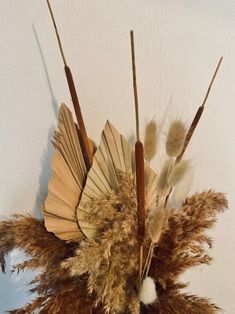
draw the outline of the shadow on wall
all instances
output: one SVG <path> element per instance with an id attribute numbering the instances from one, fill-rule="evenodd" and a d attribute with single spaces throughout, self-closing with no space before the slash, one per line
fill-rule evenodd
<path id="1" fill-rule="evenodd" d="M 39 178 L 39 187 L 33 208 L 33 215 L 38 218 L 42 218 L 41 208 L 43 205 L 47 195 L 48 189 L 48 182 L 52 173 L 51 170 L 51 160 L 53 153 L 53 147 L 51 141 L 53 137 L 55 126 L 52 126 L 49 131 L 48 135 L 48 139 L 47 146 L 44 150 L 41 162 L 41 172 Z M 54 94 L 46 62 L 36 29 L 33 23 L 32 28 L 37 45 L 42 62 L 45 74 L 46 79 L 51 96 L 51 103 L 54 112 L 56 119 L 59 111 L 58 102 Z"/>
<path id="2" fill-rule="evenodd" d="M 33 207 L 32 212 L 33 216 L 37 217 L 38 219 L 42 219 L 41 207 L 42 207 L 44 203 L 47 196 L 48 190 L 48 183 L 50 178 L 52 174 L 51 167 L 51 160 L 53 153 L 53 147 L 51 141 L 53 137 L 55 127 L 53 125 L 49 130 L 48 136 L 48 140 L 47 145 L 43 152 L 43 154 L 41 160 L 41 171 L 39 177 L 39 187 Z"/>
<path id="3" fill-rule="evenodd" d="M 42 64 L 44 69 L 46 80 L 48 85 L 49 91 L 51 95 L 51 101 L 54 113 L 56 118 L 57 118 L 59 109 L 58 106 L 58 102 L 54 94 L 49 74 L 47 67 L 46 61 L 44 55 L 43 50 L 42 50 L 38 35 L 35 27 L 33 23 L 32 26 L 32 27 L 34 35 L 37 45 L 42 62 Z"/>

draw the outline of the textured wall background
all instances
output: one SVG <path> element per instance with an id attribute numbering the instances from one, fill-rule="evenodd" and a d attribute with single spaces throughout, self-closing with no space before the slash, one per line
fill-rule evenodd
<path id="1" fill-rule="evenodd" d="M 134 132 L 134 119 L 129 36 L 130 28 L 135 30 L 137 67 L 141 123 L 142 130 L 148 118 L 156 117 L 160 122 L 165 116 L 166 123 L 172 118 L 179 116 L 190 122 L 203 97 L 216 64 L 220 56 L 224 55 L 224 61 L 208 102 L 206 110 L 187 153 L 193 160 L 195 175 L 192 191 L 213 188 L 227 193 L 231 209 L 220 217 L 216 228 L 212 233 L 215 239 L 215 245 L 212 253 L 216 260 L 211 267 L 202 267 L 192 270 L 184 278 L 191 283 L 188 290 L 213 299 L 229 314 L 235 313 L 234 295 L 235 291 L 235 279 L 233 274 L 235 250 L 234 224 L 235 214 L 233 210 L 234 202 L 235 143 L 234 134 L 235 112 L 235 4 L 233 0 L 175 0 L 134 0 L 126 1 L 104 0 L 100 1 L 90 0 L 54 0 L 52 3 L 68 61 L 72 68 L 89 134 L 98 142 L 101 131 L 107 118 L 115 124 L 120 131 L 129 138 Z M 0 0 L 0 82 L 1 86 L 0 99 L 0 217 L 4 218 L 15 212 L 33 212 L 40 216 L 39 209 L 47 191 L 47 182 L 50 175 L 50 159 L 52 152 L 50 141 L 56 122 L 59 103 L 64 102 L 71 107 L 71 102 L 54 33 L 45 2 L 40 0 Z M 0 275 L 0 313 L 7 309 L 24 304 L 29 298 L 25 292 L 25 286 L 32 274 L 27 273 L 20 276 Z M 9 262 L 17 261 L 22 257 L 20 253 L 15 251 L 9 258 Z"/>

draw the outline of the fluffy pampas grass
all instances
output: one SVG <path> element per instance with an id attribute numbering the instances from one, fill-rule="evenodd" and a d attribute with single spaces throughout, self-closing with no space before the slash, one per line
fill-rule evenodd
<path id="1" fill-rule="evenodd" d="M 135 289 L 138 270 L 138 241 L 136 236 L 137 232 L 137 224 L 136 197 L 133 178 L 130 174 L 122 174 L 120 177 L 120 190 L 116 193 L 110 194 L 105 197 L 92 200 L 87 205 L 94 209 L 94 215 L 87 215 L 87 221 L 95 223 L 103 222 L 99 235 L 94 242 L 87 239 L 82 242 L 74 257 L 70 258 L 62 264 L 63 268 L 70 271 L 71 277 L 85 275 L 88 277 L 87 288 L 88 295 L 94 295 L 96 306 L 102 304 L 105 313 L 119 314 L 126 313 L 139 313 L 139 305 L 138 296 Z"/>
<path id="2" fill-rule="evenodd" d="M 12 314 L 47 313 L 61 314 L 60 313 L 82 314 L 126 313 L 131 314 L 172 313 L 183 314 L 187 313 L 204 314 L 214 314 L 218 312 L 219 308 L 206 299 L 184 294 L 180 290 L 186 286 L 178 281 L 180 275 L 189 268 L 197 265 L 210 263 L 211 257 L 207 254 L 205 243 L 211 247 L 212 243 L 206 232 L 216 221 L 216 214 L 223 211 L 227 206 L 227 200 L 223 194 L 210 191 L 196 194 L 186 200 L 180 210 L 171 209 L 169 213 L 167 227 L 162 233 L 154 252 L 148 275 L 154 280 L 157 297 L 156 303 L 140 306 L 138 296 L 135 287 L 138 270 L 138 244 L 135 236 L 137 232 L 136 207 L 136 199 L 133 187 L 133 178 L 124 174 L 120 191 L 103 200 L 95 199 L 91 201 L 97 211 L 98 219 L 104 222 L 101 233 L 97 241 L 84 241 L 80 246 L 76 243 L 66 243 L 47 231 L 42 222 L 30 216 L 14 216 L 11 220 L 0 222 L 0 260 L 4 271 L 5 257 L 13 248 L 20 248 L 26 252 L 30 259 L 20 265 L 16 265 L 15 270 L 19 271 L 29 269 L 41 269 L 41 273 L 30 283 L 34 286 L 31 290 L 37 293 L 38 297 L 21 309 L 11 311 Z M 89 219 L 96 219 L 97 215 L 95 215 Z M 141 296 L 141 300 L 150 301 Z"/>

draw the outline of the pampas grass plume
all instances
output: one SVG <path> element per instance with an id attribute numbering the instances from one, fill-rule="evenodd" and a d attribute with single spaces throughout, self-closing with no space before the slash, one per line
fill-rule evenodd
<path id="1" fill-rule="evenodd" d="M 181 160 L 180 162 L 176 164 L 170 173 L 168 177 L 168 182 L 170 187 L 176 186 L 183 178 L 187 172 L 189 168 L 190 163 L 189 160 Z"/>
<path id="2" fill-rule="evenodd" d="M 169 187 L 168 178 L 173 166 L 172 160 L 171 159 L 167 159 L 164 164 L 160 173 L 157 184 L 157 189 L 159 193 L 161 193 L 163 192 Z"/>
<path id="3" fill-rule="evenodd" d="M 152 120 L 147 123 L 145 131 L 144 146 L 144 151 L 145 159 L 148 161 L 152 160 L 156 155 L 157 149 L 158 136 L 157 131 L 157 125 L 155 120 Z"/>
<path id="4" fill-rule="evenodd" d="M 166 211 L 163 207 L 160 207 L 153 209 L 150 213 L 148 228 L 148 232 L 149 236 L 153 243 L 158 243 L 161 236 L 163 230 L 165 226 L 166 216 Z"/>
<path id="5" fill-rule="evenodd" d="M 182 121 L 178 120 L 174 120 L 171 124 L 168 132 L 166 144 L 166 151 L 169 157 L 177 157 L 180 153 L 182 150 L 184 144 L 186 133 L 186 129 L 185 125 Z"/>
<path id="6" fill-rule="evenodd" d="M 143 281 L 142 285 L 140 289 L 139 296 L 139 300 L 145 304 L 146 305 L 154 303 L 157 299 L 157 295 L 154 280 L 150 277 L 146 277 Z"/>

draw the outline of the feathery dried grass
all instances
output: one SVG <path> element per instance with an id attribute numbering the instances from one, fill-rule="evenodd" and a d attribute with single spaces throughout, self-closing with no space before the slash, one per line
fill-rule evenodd
<path id="1" fill-rule="evenodd" d="M 153 243 L 158 243 L 162 233 L 166 227 L 166 209 L 162 206 L 152 210 L 150 213 L 148 221 L 147 231 L 150 238 Z"/>
<path id="2" fill-rule="evenodd" d="M 181 210 L 172 209 L 169 215 L 168 222 L 168 228 L 162 236 L 158 246 L 155 250 L 150 270 L 150 276 L 156 279 L 167 290 L 167 286 L 177 281 L 179 275 L 189 268 L 195 266 L 202 264 L 209 264 L 212 259 L 206 252 L 205 243 L 212 247 L 212 240 L 205 234 L 206 230 L 212 228 L 216 221 L 216 214 L 223 211 L 228 205 L 224 194 L 209 190 L 201 193 L 198 193 L 189 198 L 187 198 Z"/>
<path id="3" fill-rule="evenodd" d="M 171 186 L 172 187 L 177 185 L 183 178 L 189 169 L 190 165 L 190 164 L 189 160 L 181 160 L 180 162 L 175 165 L 172 169 L 173 170 L 169 173 L 168 180 L 169 186 Z"/>
<path id="4" fill-rule="evenodd" d="M 152 120 L 147 123 L 145 131 L 144 144 L 144 154 L 145 158 L 147 161 L 151 161 L 156 155 L 157 149 L 158 136 L 157 129 L 157 125 L 155 120 Z"/>
<path id="5" fill-rule="evenodd" d="M 185 125 L 182 121 L 178 120 L 174 120 L 171 124 L 167 135 L 166 146 L 166 151 L 169 157 L 177 157 L 180 153 L 183 148 L 187 130 L 186 129 Z"/>
<path id="6" fill-rule="evenodd" d="M 14 215 L 12 219 L 8 221 L 2 221 L 0 224 L 0 261 L 3 271 L 5 271 L 5 258 L 8 253 L 15 248 L 21 249 L 32 258 L 14 267 L 13 271 L 21 271 L 29 269 L 40 269 L 42 272 L 31 281 L 33 288 L 29 291 L 38 293 L 39 297 L 21 309 L 12 311 L 9 313 L 32 313 L 40 310 L 40 313 L 67 313 L 67 308 L 69 313 L 81 313 L 81 308 L 83 313 L 91 313 L 86 309 L 91 309 L 92 305 L 92 300 L 84 293 L 86 285 L 86 278 L 80 279 L 76 277 L 71 278 L 68 271 L 60 267 L 61 261 L 65 260 L 73 255 L 77 244 L 71 243 L 67 243 L 55 237 L 52 233 L 48 232 L 42 222 L 28 215 Z"/>
<path id="7" fill-rule="evenodd" d="M 158 298 L 158 302 L 154 305 L 146 307 L 143 307 L 141 313 L 144 314 L 154 314 L 158 313 L 171 314 L 183 314 L 187 313 L 194 314 L 215 314 L 219 312 L 221 308 L 219 308 L 209 300 L 205 298 L 201 298 L 193 295 L 183 294 L 177 290 L 173 289 L 174 290 L 163 290 L 159 293 Z"/>
<path id="8" fill-rule="evenodd" d="M 171 159 L 167 159 L 164 164 L 161 170 L 158 180 L 157 185 L 157 189 L 159 193 L 163 193 L 170 187 L 168 179 L 173 167 L 173 163 Z"/>
<path id="9" fill-rule="evenodd" d="M 95 294 L 95 305 L 102 304 L 106 313 L 131 313 L 135 307 L 135 313 L 139 313 L 139 302 L 135 287 L 138 271 L 138 254 L 136 198 L 133 180 L 132 176 L 128 174 L 123 174 L 120 179 L 120 189 L 118 193 L 109 195 L 91 201 L 86 205 L 93 209 L 94 215 L 87 216 L 87 221 L 99 224 L 102 220 L 103 224 L 100 231 L 100 234 L 96 241 L 84 240 L 76 252 L 76 256 L 70 258 L 62 264 L 65 269 L 69 269 L 72 276 L 80 276 L 84 274 L 88 275 L 88 294 Z"/>
<path id="10" fill-rule="evenodd" d="M 34 269 L 38 268 L 42 269 L 42 273 L 37 275 L 31 283 L 33 287 L 30 292 L 37 292 L 39 296 L 33 301 L 21 309 L 16 310 L 9 313 L 25 314 L 35 312 L 46 313 L 92 313 L 96 314 L 113 313 L 150 313 L 179 314 L 183 313 L 208 314 L 218 313 L 219 309 L 207 299 L 181 294 L 179 290 L 186 286 L 177 282 L 180 274 L 188 268 L 203 263 L 209 264 L 211 260 L 205 249 L 205 243 L 212 247 L 212 241 L 204 232 L 213 226 L 216 220 L 216 214 L 228 206 L 224 194 L 211 191 L 196 194 L 186 200 L 181 210 L 171 210 L 168 222 L 168 227 L 161 236 L 158 245 L 155 249 L 150 269 L 150 276 L 155 279 L 158 296 L 158 301 L 155 305 L 147 307 L 140 307 L 135 288 L 135 283 L 138 271 L 138 247 L 137 242 L 136 199 L 133 184 L 133 179 L 124 175 L 119 193 L 110 195 L 103 199 L 91 201 L 97 214 L 91 219 L 103 220 L 100 235 L 96 242 L 84 241 L 79 249 L 77 244 L 67 243 L 57 238 L 46 230 L 42 222 L 30 216 L 16 215 L 11 221 L 4 221 L 0 223 L 0 259 L 3 270 L 5 266 L 5 256 L 14 248 L 23 249 L 32 259 L 16 266 L 15 270 L 19 271 L 30 268 Z M 66 262 L 66 267 L 61 267 L 62 262 Z M 93 307 L 99 303 L 99 307 Z"/>

